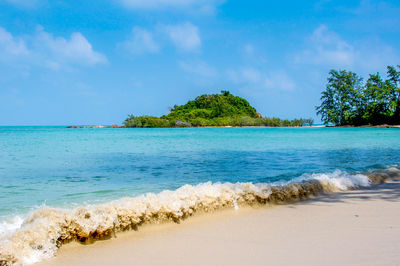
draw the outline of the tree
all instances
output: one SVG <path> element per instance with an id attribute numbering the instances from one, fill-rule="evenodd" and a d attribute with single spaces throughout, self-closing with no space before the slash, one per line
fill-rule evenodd
<path id="1" fill-rule="evenodd" d="M 391 113 L 390 122 L 394 124 L 396 124 L 400 123 L 400 65 L 397 66 L 397 67 L 399 71 L 397 71 L 395 67 L 391 66 L 387 66 L 387 72 L 388 80 L 386 80 L 386 83 L 388 87 L 388 91 L 390 96 L 390 100 L 389 109 Z"/>
<path id="2" fill-rule="evenodd" d="M 221 94 L 225 96 L 231 95 L 230 94 L 230 92 L 226 90 L 221 90 Z"/>
<path id="3" fill-rule="evenodd" d="M 346 125 L 358 124 L 362 123 L 362 104 L 363 100 L 362 87 L 362 78 L 357 75 L 357 74 L 350 71 L 342 70 L 340 71 L 334 70 L 329 71 L 328 83 L 325 91 L 322 92 L 321 100 L 322 100 L 321 105 L 316 107 L 317 113 L 322 116 L 322 120 L 325 124 Z"/>
<path id="4" fill-rule="evenodd" d="M 303 126 L 305 124 L 311 127 L 312 127 L 314 123 L 314 119 L 308 118 L 310 119 L 300 119 L 303 120 Z"/>
<path id="5" fill-rule="evenodd" d="M 366 84 L 362 85 L 362 80 L 357 74 L 343 70 L 342 71 L 330 70 L 326 90 L 322 92 L 321 101 L 321 105 L 316 107 L 317 113 L 322 116 L 322 121 L 326 124 L 331 123 L 337 125 L 385 124 L 400 124 L 400 67 L 387 66 L 387 79 L 383 80 L 379 73 L 374 74 L 370 74 Z"/>
<path id="6" fill-rule="evenodd" d="M 367 81 L 363 92 L 364 96 L 363 118 L 366 121 L 371 124 L 378 124 L 387 123 L 388 117 L 392 116 L 392 112 L 390 110 L 390 103 L 391 99 L 389 91 L 390 89 L 387 82 L 383 81 L 379 73 L 375 74 L 371 74 Z"/>

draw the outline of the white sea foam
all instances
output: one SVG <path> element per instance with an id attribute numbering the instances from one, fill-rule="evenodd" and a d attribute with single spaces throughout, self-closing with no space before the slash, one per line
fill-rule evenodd
<path id="1" fill-rule="evenodd" d="M 0 223 L 0 264 L 31 264 L 55 255 L 59 246 L 63 243 L 73 240 L 86 241 L 94 239 L 108 237 L 116 232 L 133 228 L 145 223 L 158 223 L 170 220 L 177 221 L 199 211 L 212 211 L 226 207 L 237 208 L 244 205 L 284 202 L 302 199 L 322 192 L 352 189 L 380 182 L 389 176 L 400 175 L 399 169 L 391 168 L 386 171 L 363 174 L 351 174 L 338 170 L 328 174 L 318 174 L 304 175 L 288 183 L 279 185 L 244 183 L 213 183 L 209 182 L 193 186 L 185 185 L 174 191 L 164 191 L 158 194 L 149 193 L 138 197 L 130 198 L 124 198 L 104 204 L 84 206 L 69 210 L 52 208 L 44 206 L 34 211 L 22 222 L 22 218 L 17 218 L 9 223 Z"/>
<path id="2" fill-rule="evenodd" d="M 0 241 L 6 238 L 11 236 L 14 232 L 20 228 L 23 223 L 24 219 L 20 216 L 18 215 L 5 220 L 1 222 L 0 223 Z"/>
<path id="3" fill-rule="evenodd" d="M 361 187 L 367 187 L 371 185 L 372 181 L 366 174 L 350 174 L 344 171 L 336 170 L 332 173 L 321 173 L 305 174 L 300 177 L 295 179 L 294 182 L 298 182 L 310 180 L 317 180 L 323 184 L 323 185 L 331 187 L 332 191 L 339 190 L 344 190 L 353 189 Z"/>

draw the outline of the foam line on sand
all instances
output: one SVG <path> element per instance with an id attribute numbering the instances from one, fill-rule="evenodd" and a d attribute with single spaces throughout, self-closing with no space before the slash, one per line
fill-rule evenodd
<path id="1" fill-rule="evenodd" d="M 275 206 L 271 208 L 241 208 L 237 210 L 228 210 L 217 212 L 212 215 L 204 214 L 184 220 L 179 224 L 152 225 L 141 227 L 139 231 L 133 231 L 122 233 L 110 241 L 98 241 L 90 245 L 85 245 L 75 242 L 61 247 L 56 257 L 39 263 L 44 266 L 57 265 L 400 265 L 400 182 L 396 179 L 374 187 L 325 195 L 309 201 L 304 201 L 293 204 Z"/>

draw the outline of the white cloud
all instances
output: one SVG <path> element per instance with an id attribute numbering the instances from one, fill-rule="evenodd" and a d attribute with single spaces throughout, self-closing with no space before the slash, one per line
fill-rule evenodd
<path id="1" fill-rule="evenodd" d="M 52 34 L 45 32 L 40 26 L 34 34 L 30 35 L 24 35 L 24 38 L 14 36 L 3 28 L 0 27 L 0 61 L 7 60 L 9 66 L 22 66 L 25 68 L 32 66 L 39 66 L 56 69 L 73 65 L 85 65 L 90 66 L 107 62 L 106 56 L 98 52 L 94 51 L 92 46 L 88 40 L 79 32 L 72 33 L 69 38 L 59 37 L 54 37 Z"/>
<path id="2" fill-rule="evenodd" d="M 230 70 L 227 72 L 228 78 L 235 83 L 244 86 L 249 87 L 260 90 L 267 89 L 273 89 L 285 91 L 290 91 L 295 89 L 296 85 L 290 76 L 286 72 L 282 70 L 276 71 L 261 71 L 261 70 L 249 67 L 250 68 L 244 68 L 240 70 Z"/>
<path id="3" fill-rule="evenodd" d="M 134 27 L 132 30 L 131 36 L 125 41 L 123 43 L 119 44 L 120 47 L 129 52 L 133 54 L 134 54 L 157 53 L 160 49 L 158 44 L 155 41 L 151 32 L 145 29 L 138 27 Z"/>
<path id="4" fill-rule="evenodd" d="M 199 31 L 197 27 L 189 22 L 185 22 L 187 23 L 172 25 L 158 25 L 153 29 L 147 29 L 139 27 L 134 27 L 130 36 L 123 42 L 117 44 L 117 48 L 122 49 L 132 54 L 136 55 L 150 53 L 158 53 L 164 44 L 165 46 L 165 41 L 170 41 L 179 51 L 190 52 L 198 51 L 201 45 L 201 39 L 199 35 Z"/>
<path id="5" fill-rule="evenodd" d="M 309 48 L 304 50 L 303 52 L 297 55 L 295 59 L 297 63 L 302 63 L 319 65 L 323 64 L 332 66 L 337 67 L 351 67 L 354 63 L 356 56 L 356 52 L 352 45 L 341 39 L 339 35 L 334 32 L 330 31 L 324 24 L 315 29 L 308 41 Z"/>
<path id="6" fill-rule="evenodd" d="M 171 25 L 165 26 L 165 31 L 170 39 L 178 49 L 185 51 L 194 51 L 198 49 L 201 45 L 201 40 L 199 34 L 198 28 L 189 22 L 188 22 L 183 24 L 177 25 Z"/>
<path id="7" fill-rule="evenodd" d="M 0 27 L 0 59 L 5 59 L 16 56 L 21 56 L 28 55 L 29 53 L 25 43 L 22 39 L 15 38 L 12 34 L 5 30 L 4 28 Z"/>
<path id="8" fill-rule="evenodd" d="M 120 0 L 125 7 L 136 10 L 151 10 L 170 9 L 174 11 L 194 11 L 207 14 L 214 13 L 216 6 L 221 4 L 226 0 Z"/>
<path id="9" fill-rule="evenodd" d="M 185 71 L 199 76 L 206 77 L 210 77 L 208 78 L 215 77 L 217 74 L 217 70 L 213 67 L 204 62 L 194 62 L 190 63 L 181 61 L 180 63 L 179 61 L 179 66 Z"/>
<path id="10" fill-rule="evenodd" d="M 301 64 L 312 65 L 316 67 L 331 68 L 338 68 L 347 69 L 355 71 L 361 71 L 364 75 L 368 72 L 375 72 L 385 68 L 386 65 L 396 64 L 400 61 L 400 57 L 397 51 L 389 45 L 383 43 L 378 39 L 368 39 L 356 40 L 352 42 L 344 40 L 340 35 L 330 30 L 324 24 L 315 29 L 315 30 L 305 43 L 306 48 L 293 57 L 296 64 Z"/>
<path id="11" fill-rule="evenodd" d="M 51 62 L 62 63 L 76 63 L 86 65 L 93 65 L 108 62 L 104 55 L 93 50 L 92 45 L 88 41 L 81 33 L 77 32 L 72 33 L 69 39 L 61 37 L 53 37 L 52 34 L 46 32 L 41 29 L 39 29 L 36 37 L 36 41 L 39 46 L 49 50 L 46 55 Z"/>

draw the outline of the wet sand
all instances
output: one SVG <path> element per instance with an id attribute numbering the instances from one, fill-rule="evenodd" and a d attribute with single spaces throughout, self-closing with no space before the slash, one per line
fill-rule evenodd
<path id="1" fill-rule="evenodd" d="M 400 183 L 397 179 L 372 188 L 345 192 L 321 196 L 313 200 L 277 206 L 220 211 L 212 214 L 204 214 L 189 218 L 178 224 L 151 225 L 142 227 L 137 231 L 121 233 L 111 240 L 99 241 L 89 245 L 85 245 L 74 242 L 61 247 L 56 257 L 36 265 L 294 265 L 400 265 Z"/>

